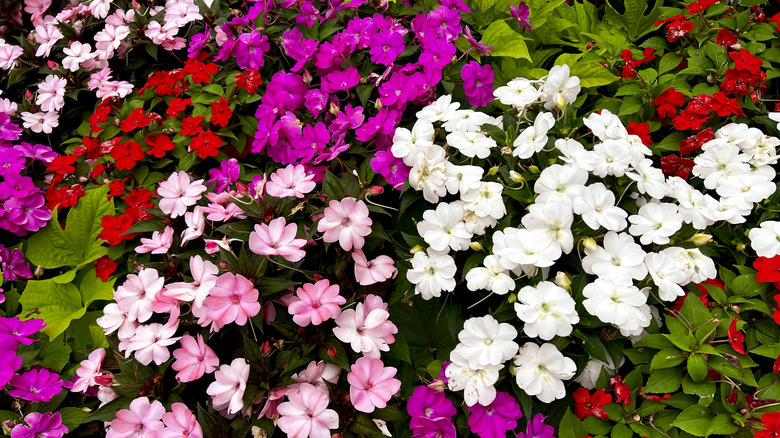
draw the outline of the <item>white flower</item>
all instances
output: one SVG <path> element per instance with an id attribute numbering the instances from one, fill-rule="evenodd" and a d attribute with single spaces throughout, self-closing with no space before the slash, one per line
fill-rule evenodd
<path id="1" fill-rule="evenodd" d="M 534 192 L 540 195 L 536 200 L 537 203 L 545 203 L 552 199 L 562 200 L 571 206 L 572 200 L 580 196 L 585 187 L 588 177 L 587 171 L 575 165 L 564 165 L 554 164 L 544 169 L 539 176 L 534 185 Z"/>
<path id="2" fill-rule="evenodd" d="M 686 281 L 680 284 L 686 284 L 690 282 L 699 283 L 712 278 L 716 278 L 717 274 L 717 269 L 713 260 L 706 256 L 697 248 L 686 249 L 677 247 L 671 247 L 663 250 L 662 252 L 676 258 L 678 263 L 680 263 L 686 275 Z"/>
<path id="3" fill-rule="evenodd" d="M 493 317 L 489 315 L 471 318 L 465 321 L 463 329 L 458 335 L 460 342 L 457 348 L 472 369 L 482 369 L 491 365 L 499 365 L 510 359 L 517 353 L 519 346 L 514 341 L 518 331 L 511 325 L 507 323 L 500 323 Z"/>
<path id="4" fill-rule="evenodd" d="M 632 284 L 632 279 L 641 280 L 647 275 L 647 269 L 644 263 L 645 253 L 629 234 L 609 232 L 605 235 L 603 243 L 604 247 L 597 247 L 591 251 L 586 250 L 587 256 L 583 258 L 582 263 L 583 269 L 588 273 L 622 284 L 628 285 Z"/>
<path id="5" fill-rule="evenodd" d="M 544 230 L 559 244 L 563 252 L 567 254 L 571 252 L 573 248 L 573 236 L 571 229 L 573 218 L 571 207 L 563 201 L 553 199 L 544 203 L 535 203 L 529 206 L 529 213 L 523 216 L 522 223 L 526 229 L 531 230 L 539 229 Z"/>
<path id="6" fill-rule="evenodd" d="M 513 305 L 518 316 L 525 324 L 523 329 L 524 333 L 530 337 L 538 337 L 544 340 L 549 340 L 556 336 L 569 336 L 572 331 L 572 324 L 579 323 L 579 318 L 576 312 L 574 299 L 562 288 L 549 281 L 542 281 L 536 287 L 528 286 L 523 287 L 517 294 L 518 301 Z"/>
<path id="7" fill-rule="evenodd" d="M 688 277 L 684 268 L 678 259 L 673 257 L 666 253 L 648 253 L 645 257 L 645 263 L 649 273 L 654 283 L 658 289 L 660 299 L 664 301 L 675 301 L 679 296 L 683 296 L 686 292 L 679 285 L 687 283 Z"/>
<path id="8" fill-rule="evenodd" d="M 457 201 L 450 203 L 439 203 L 435 210 L 428 210 L 423 213 L 424 220 L 417 223 L 417 228 L 418 232 L 429 245 L 433 249 L 437 251 L 445 251 L 449 248 L 456 251 L 468 249 L 472 235 L 466 228 L 465 222 L 463 220 L 466 214 L 462 202 Z"/>
<path id="9" fill-rule="evenodd" d="M 704 180 L 704 186 L 709 189 L 716 189 L 727 176 L 734 175 L 738 175 L 745 174 L 749 172 L 750 167 L 747 163 L 750 157 L 748 155 L 740 153 L 739 147 L 733 144 L 726 143 L 713 146 L 709 148 L 695 158 L 694 159 L 695 164 L 692 170 L 692 174 Z"/>
<path id="10" fill-rule="evenodd" d="M 751 229 L 748 236 L 751 242 L 751 246 L 759 257 L 765 257 L 770 258 L 780 254 L 780 222 L 776 221 L 765 221 L 760 224 L 760 227 Z"/>
<path id="11" fill-rule="evenodd" d="M 425 199 L 429 202 L 433 203 L 437 202 L 439 198 L 445 196 L 447 192 L 445 185 L 447 179 L 446 172 L 446 153 L 443 148 L 433 145 L 422 149 L 421 153 L 415 154 L 415 162 L 410 170 L 409 181 L 411 187 L 419 191 L 421 190 Z"/>
<path id="12" fill-rule="evenodd" d="M 610 357 L 610 364 L 605 363 L 597 359 L 591 358 L 582 371 L 582 372 L 573 380 L 589 390 L 595 389 L 597 381 L 601 374 L 602 369 L 606 369 L 608 374 L 612 375 L 615 371 Z M 607 355 L 608 359 L 609 355 Z"/>
<path id="13" fill-rule="evenodd" d="M 572 359 L 565 357 L 552 343 L 546 343 L 540 346 L 533 343 L 526 343 L 520 350 L 518 355 L 514 359 L 517 386 L 529 395 L 536 396 L 542 403 L 549 403 L 557 399 L 565 398 L 566 391 L 562 381 L 571 379 L 576 374 L 576 365 Z"/>
<path id="14" fill-rule="evenodd" d="M 594 230 L 598 230 L 602 226 L 608 230 L 613 231 L 619 231 L 624 229 L 627 225 L 626 218 L 628 215 L 626 211 L 615 205 L 615 194 L 609 190 L 601 182 L 586 186 L 579 196 L 573 199 L 573 209 L 575 213 L 580 214 L 587 225 Z"/>
<path id="15" fill-rule="evenodd" d="M 477 235 L 484 235 L 487 228 L 495 227 L 498 223 L 496 218 L 489 216 L 480 217 L 467 208 L 466 210 L 467 214 L 464 220 L 466 224 L 466 229 L 471 233 Z"/>
<path id="16" fill-rule="evenodd" d="M 452 95 L 444 95 L 415 114 L 417 118 L 422 121 L 426 121 L 431 123 L 441 121 L 446 122 L 455 116 L 456 112 L 460 106 L 458 102 L 452 103 Z"/>
<path id="17" fill-rule="evenodd" d="M 538 267 L 547 267 L 552 266 L 562 253 L 560 246 L 544 230 L 530 230 L 514 228 L 507 228 L 502 231 L 496 232 L 493 237 L 494 249 L 494 254 L 499 257 L 499 263 L 506 268 L 511 270 L 523 265 Z"/>
<path id="18" fill-rule="evenodd" d="M 487 158 L 490 154 L 492 148 L 496 147 L 496 141 L 479 132 L 454 132 L 447 135 L 446 139 L 448 144 L 458 149 L 464 155 L 472 158 L 476 156 L 481 159 Z"/>
<path id="19" fill-rule="evenodd" d="M 431 122 L 422 120 L 418 120 L 413 127 L 411 131 L 405 128 L 397 128 L 393 138 L 393 144 L 391 148 L 391 153 L 397 158 L 402 158 L 405 164 L 410 166 L 414 165 L 416 153 L 424 148 L 433 145 L 433 139 L 435 130 Z"/>
<path id="20" fill-rule="evenodd" d="M 623 176 L 634 157 L 632 150 L 632 146 L 625 140 L 620 140 L 608 139 L 601 143 L 595 144 L 593 149 L 596 159 L 594 166 L 593 174 L 603 178 L 610 174 L 618 177 Z"/>
<path id="21" fill-rule="evenodd" d="M 483 263 L 483 267 L 472 268 L 466 275 L 467 286 L 469 290 L 474 291 L 481 289 L 487 290 L 500 295 L 505 295 L 516 286 L 513 279 L 507 274 L 507 270 L 498 262 L 498 258 L 492 255 L 486 257 Z"/>
<path id="22" fill-rule="evenodd" d="M 586 171 L 593 171 L 596 160 L 595 154 L 590 151 L 586 150 L 582 144 L 576 140 L 568 138 L 563 139 L 557 139 L 555 142 L 555 147 L 564 155 L 558 157 L 566 163 L 574 165 Z"/>
<path id="23" fill-rule="evenodd" d="M 489 216 L 495 219 L 501 219 L 506 213 L 506 208 L 501 195 L 503 188 L 501 184 L 493 182 L 482 182 L 479 188 L 461 192 L 461 200 L 465 202 L 466 209 L 473 211 L 477 216 L 484 217 Z"/>
<path id="24" fill-rule="evenodd" d="M 654 167 L 651 159 L 643 159 L 632 166 L 633 171 L 627 171 L 626 175 L 637 183 L 637 188 L 640 193 L 649 195 L 654 198 L 660 199 L 665 197 L 668 189 L 665 177 L 661 169 Z"/>
<path id="25" fill-rule="evenodd" d="M 426 252 L 417 252 L 411 260 L 412 268 L 407 273 L 407 279 L 412 283 L 416 285 L 414 293 L 422 295 L 424 299 L 428 300 L 434 297 L 440 297 L 442 290 L 446 291 L 450 291 L 454 290 L 456 283 L 454 276 L 457 270 L 454 259 L 445 253 L 441 253 L 428 248 Z"/>
<path id="26" fill-rule="evenodd" d="M 736 144 L 740 149 L 745 150 L 752 148 L 755 143 L 758 142 L 763 133 L 758 128 L 751 128 L 745 124 L 729 123 L 716 131 L 713 140 L 702 145 L 702 150 L 707 150 L 711 145 L 718 144 Z"/>
<path id="27" fill-rule="evenodd" d="M 669 195 L 676 199 L 679 205 L 679 210 L 683 217 L 684 222 L 692 224 L 695 229 L 702 230 L 720 220 L 722 216 L 718 210 L 718 201 L 708 194 L 706 196 L 691 186 L 684 179 L 677 177 L 670 177 L 668 183 L 670 188 Z"/>
<path id="28" fill-rule="evenodd" d="M 618 284 L 606 279 L 600 278 L 585 286 L 582 293 L 585 298 L 582 304 L 589 313 L 599 318 L 602 322 L 614 324 L 624 333 L 632 332 L 650 325 L 651 319 L 650 307 L 646 304 L 647 298 L 636 286 Z"/>
<path id="29" fill-rule="evenodd" d="M 570 71 L 569 66 L 564 64 L 560 66 L 554 66 L 550 71 L 546 81 L 542 87 L 542 99 L 545 103 L 544 107 L 549 110 L 558 107 L 562 108 L 566 105 L 574 102 L 581 89 L 579 77 L 574 76 L 570 77 Z"/>
<path id="30" fill-rule="evenodd" d="M 528 159 L 536 153 L 543 149 L 546 145 L 548 140 L 547 133 L 555 124 L 555 119 L 552 113 L 541 112 L 537 115 L 533 125 L 528 127 L 520 133 L 513 143 L 514 150 L 511 155 L 524 159 Z"/>
<path id="31" fill-rule="evenodd" d="M 666 244 L 670 242 L 670 237 L 682 227 L 683 216 L 679 213 L 677 204 L 654 202 L 649 202 L 639 209 L 638 214 L 629 216 L 629 220 L 632 224 L 629 228 L 628 232 L 635 236 L 640 236 L 640 242 L 645 245 L 653 243 L 661 245 Z"/>
<path id="32" fill-rule="evenodd" d="M 481 167 L 469 165 L 458 166 L 448 161 L 446 163 L 446 178 L 445 187 L 450 194 L 464 193 L 466 191 L 479 188 L 484 171 Z"/>
<path id="33" fill-rule="evenodd" d="M 627 137 L 627 131 L 620 119 L 615 115 L 605 108 L 599 112 L 601 113 L 593 112 L 588 117 L 583 118 L 583 122 L 593 133 L 597 137 L 602 141 L 609 139 L 622 139 Z"/>
<path id="34" fill-rule="evenodd" d="M 734 199 L 739 204 L 743 204 L 746 209 L 751 209 L 753 203 L 758 203 L 770 197 L 776 191 L 776 184 L 772 181 L 760 175 L 741 174 L 739 175 L 732 175 L 722 180 L 720 184 L 717 188 L 717 193 L 723 197 Z"/>
<path id="35" fill-rule="evenodd" d="M 768 117 L 772 120 L 776 122 L 778 122 L 777 129 L 780 130 L 780 112 L 770 112 L 768 115 Z"/>
<path id="36" fill-rule="evenodd" d="M 479 131 L 482 125 L 490 122 L 493 119 L 488 115 L 484 113 L 471 110 L 456 110 L 443 125 L 444 129 L 449 132 L 462 132 Z"/>
<path id="37" fill-rule="evenodd" d="M 470 368 L 466 359 L 458 348 L 457 348 L 450 353 L 450 362 L 445 371 L 445 376 L 449 379 L 448 383 L 449 389 L 455 391 L 464 390 L 464 400 L 468 406 L 472 406 L 478 403 L 484 406 L 488 405 L 494 401 L 496 396 L 496 391 L 494 386 L 498 379 L 499 375 L 499 370 L 503 368 L 503 365 L 490 365 L 478 370 Z"/>
<path id="38" fill-rule="evenodd" d="M 502 104 L 512 106 L 521 112 L 534 103 L 539 100 L 542 95 L 533 82 L 524 78 L 517 78 L 508 82 L 506 86 L 499 87 L 494 92 L 494 97 L 498 99 Z"/>

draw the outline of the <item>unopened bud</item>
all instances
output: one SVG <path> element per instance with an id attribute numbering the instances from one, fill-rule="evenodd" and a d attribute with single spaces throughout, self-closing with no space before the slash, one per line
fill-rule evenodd
<path id="1" fill-rule="evenodd" d="M 568 290 L 573 282 L 571 280 L 565 272 L 558 272 L 555 277 L 555 283 L 562 288 L 566 289 Z"/>
<path id="2" fill-rule="evenodd" d="M 47 63 L 48 67 L 53 70 L 57 70 L 59 68 L 59 64 L 56 62 L 52 60 L 48 60 Z"/>
<path id="3" fill-rule="evenodd" d="M 15 421 L 10 420 L 6 420 L 1 423 L 2 427 L 3 434 L 6 435 L 10 435 L 13 428 L 14 429 L 16 425 Z"/>
<path id="4" fill-rule="evenodd" d="M 586 254 L 587 255 L 594 251 L 598 248 L 598 246 L 596 242 L 592 237 L 587 237 L 589 238 L 584 239 L 583 244 Z"/>
<path id="5" fill-rule="evenodd" d="M 708 234 L 700 233 L 696 233 L 693 237 L 692 239 L 695 245 L 698 246 L 706 245 L 708 243 L 712 241 L 712 235 Z"/>
<path id="6" fill-rule="evenodd" d="M 745 244 L 740 242 L 741 243 L 737 243 L 736 248 L 739 251 L 744 251 L 746 247 L 746 245 Z"/>
<path id="7" fill-rule="evenodd" d="M 540 172 L 539 168 L 535 165 L 531 165 L 530 167 L 529 165 L 529 171 L 534 174 L 539 174 Z"/>
<path id="8" fill-rule="evenodd" d="M 423 247 L 419 245 L 417 245 L 411 249 L 410 252 L 412 254 L 414 254 L 421 251 L 424 251 Z"/>
<path id="9" fill-rule="evenodd" d="M 40 266 L 37 266 L 34 272 L 35 277 L 40 277 L 43 275 L 44 271 L 44 270 L 43 266 L 39 265 Z"/>
<path id="10" fill-rule="evenodd" d="M 249 190 L 248 186 L 242 183 L 236 183 L 238 193 L 243 196 L 251 196 L 251 192 Z"/>
<path id="11" fill-rule="evenodd" d="M 492 167 L 491 167 L 488 172 L 488 176 L 492 176 L 497 174 L 499 170 L 499 166 L 497 165 Z"/>
<path id="12" fill-rule="evenodd" d="M 109 373 L 105 373 L 103 374 L 94 378 L 94 379 L 96 383 L 102 386 L 111 386 L 113 383 L 114 378 L 113 374 Z"/>
<path id="13" fill-rule="evenodd" d="M 329 105 L 329 112 L 333 115 L 335 116 L 339 114 L 340 110 L 340 106 L 336 103 L 334 102 L 330 102 Z"/>
<path id="14" fill-rule="evenodd" d="M 25 92 L 25 99 L 30 100 L 33 98 L 33 94 L 32 93 L 28 88 Z"/>
<path id="15" fill-rule="evenodd" d="M 742 48 L 741 44 L 737 43 L 729 46 L 733 50 L 738 51 L 742 49 Z"/>
<path id="16" fill-rule="evenodd" d="M 368 190 L 368 194 L 371 196 L 375 196 L 383 193 L 385 189 L 381 186 L 377 185 L 371 185 Z"/>
<path id="17" fill-rule="evenodd" d="M 260 350 L 260 351 L 263 356 L 267 356 L 271 351 L 271 346 L 269 342 L 267 341 L 266 341 L 261 345 Z"/>
<path id="18" fill-rule="evenodd" d="M 470 245 L 469 245 L 472 250 L 477 251 L 482 251 L 483 249 L 483 247 L 480 242 L 471 242 Z"/>
<path id="19" fill-rule="evenodd" d="M 321 275 L 316 273 L 314 274 L 313 275 L 313 279 L 315 282 L 323 280 L 325 278 Z"/>
<path id="20" fill-rule="evenodd" d="M 739 313 L 741 311 L 741 307 L 736 305 L 732 305 L 731 308 L 732 311 Z"/>
<path id="21" fill-rule="evenodd" d="M 313 78 L 310 72 L 306 69 L 304 69 L 302 75 L 302 81 L 307 84 L 311 83 L 313 79 Z"/>
<path id="22" fill-rule="evenodd" d="M 566 107 L 566 101 L 562 93 L 558 93 L 555 97 L 554 101 L 557 107 L 562 110 Z"/>
<path id="23" fill-rule="evenodd" d="M 218 264 L 221 269 L 226 270 L 229 268 L 229 264 L 225 261 L 220 261 Z"/>
<path id="24" fill-rule="evenodd" d="M 511 304 L 517 301 L 517 297 L 516 294 L 512 293 L 507 298 L 507 302 Z"/>
<path id="25" fill-rule="evenodd" d="M 252 426 L 251 430 L 251 434 L 253 438 L 267 438 L 267 432 L 263 429 L 257 426 Z"/>
<path id="26" fill-rule="evenodd" d="M 524 180 L 523 176 L 519 173 L 513 170 L 512 169 L 509 173 L 510 178 L 513 182 L 518 183 L 524 182 Z"/>
<path id="27" fill-rule="evenodd" d="M 641 421 L 641 416 L 637 414 L 638 415 L 634 415 L 633 418 L 634 421 L 637 422 Z"/>
<path id="28" fill-rule="evenodd" d="M 381 103 L 381 99 L 377 99 L 374 105 L 376 109 L 380 109 L 384 107 L 385 106 Z"/>
<path id="29" fill-rule="evenodd" d="M 433 382 L 428 385 L 428 388 L 432 389 L 438 392 L 443 392 L 447 388 L 447 384 L 445 383 L 440 379 L 435 379 Z"/>
<path id="30" fill-rule="evenodd" d="M 329 357 L 334 358 L 338 355 L 338 352 L 335 347 L 329 346 L 327 350 L 327 353 Z"/>

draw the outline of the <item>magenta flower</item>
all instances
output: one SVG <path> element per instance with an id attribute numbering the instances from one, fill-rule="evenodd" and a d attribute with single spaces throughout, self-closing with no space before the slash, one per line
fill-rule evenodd
<path id="1" fill-rule="evenodd" d="M 293 321 L 300 326 L 306 326 L 310 324 L 319 325 L 323 322 L 329 319 L 338 317 L 341 313 L 341 309 L 339 306 L 346 303 L 346 299 L 339 295 L 339 285 L 330 285 L 329 280 L 325 279 L 312 284 L 308 283 L 297 289 L 296 294 L 296 300 L 289 304 L 288 309 L 289 313 L 293 315 Z"/>
<path id="2" fill-rule="evenodd" d="M 203 341 L 202 335 L 198 334 L 196 339 L 188 335 L 183 336 L 180 341 L 182 347 L 177 349 L 172 353 L 176 360 L 171 367 L 179 373 L 175 377 L 182 382 L 190 382 L 198 379 L 207 373 L 212 373 L 219 365 L 219 359 L 212 349 Z"/>
<path id="3" fill-rule="evenodd" d="M 451 418 L 447 417 L 442 417 L 430 419 L 425 417 L 412 418 L 410 425 L 413 432 L 412 438 L 456 438 L 456 430 Z"/>
<path id="4" fill-rule="evenodd" d="M 397 327 L 389 320 L 388 305 L 379 297 L 375 295 L 367 295 L 364 303 L 358 303 L 355 308 L 343 311 L 336 321 L 337 327 L 333 329 L 333 333 L 340 341 L 351 344 L 353 351 L 363 354 L 368 357 L 378 359 L 382 351 L 389 351 L 389 345 L 395 341 L 393 334 L 398 333 Z"/>
<path id="5" fill-rule="evenodd" d="M 75 372 L 78 378 L 74 383 L 71 389 L 72 392 L 80 392 L 84 393 L 91 386 L 98 385 L 94 378 L 101 374 L 102 364 L 106 356 L 106 352 L 104 348 L 99 348 L 90 353 L 87 360 L 81 361 L 79 369 Z"/>
<path id="6" fill-rule="evenodd" d="M 16 355 L 15 351 L 0 349 L 0 387 L 4 386 L 14 377 L 14 373 L 20 368 L 22 362 L 22 358 Z"/>
<path id="7" fill-rule="evenodd" d="M 22 322 L 18 316 L 10 318 L 0 317 L 0 344 L 5 349 L 15 350 L 20 344 L 29 345 L 39 340 L 29 337 L 38 332 L 46 325 L 43 319 L 32 319 Z"/>
<path id="8" fill-rule="evenodd" d="M 306 254 L 302 249 L 306 244 L 306 239 L 296 239 L 297 227 L 294 223 L 287 225 L 285 217 L 280 217 L 271 221 L 268 225 L 264 224 L 256 224 L 254 228 L 254 232 L 250 233 L 249 240 L 249 246 L 251 251 L 260 255 L 278 255 L 283 257 L 290 262 L 297 262 L 303 259 Z"/>
<path id="9" fill-rule="evenodd" d="M 485 107 L 487 103 L 493 99 L 494 88 L 492 84 L 494 77 L 494 73 L 490 65 L 481 66 L 475 61 L 471 61 L 470 63 L 463 66 L 461 73 L 463 84 L 465 94 L 470 105 L 477 107 Z"/>
<path id="10" fill-rule="evenodd" d="M 341 91 L 350 89 L 356 86 L 360 82 L 361 77 L 358 71 L 355 67 L 350 66 L 345 71 L 334 71 L 327 74 L 322 82 L 321 88 L 324 93 L 333 93 L 337 91 Z"/>
<path id="11" fill-rule="evenodd" d="M 317 231 L 325 233 L 323 238 L 325 242 L 338 242 L 343 249 L 349 251 L 353 248 L 360 249 L 365 243 L 364 237 L 371 233 L 372 220 L 368 217 L 369 213 L 368 208 L 363 201 L 359 201 L 349 196 L 341 201 L 331 200 L 328 207 L 324 210 L 324 217 L 318 222 Z"/>
<path id="12" fill-rule="evenodd" d="M 467 408 L 471 414 L 468 420 L 468 424 L 472 432 L 477 434 L 481 438 L 494 438 L 505 437 L 508 430 L 514 430 L 517 426 L 517 420 L 522 417 L 522 413 L 519 404 L 510 394 L 503 392 L 497 392 L 495 400 L 489 406 L 484 406 L 478 403 Z"/>
<path id="13" fill-rule="evenodd" d="M 482 55 L 487 56 L 490 50 L 494 48 L 493 46 L 485 46 L 481 41 L 477 41 L 475 37 L 472 34 L 469 27 L 465 26 L 463 35 L 471 48 L 478 51 Z"/>
<path id="14" fill-rule="evenodd" d="M 393 64 L 398 56 L 403 52 L 405 48 L 403 35 L 397 32 L 391 31 L 384 31 L 378 33 L 371 39 L 370 48 L 371 61 L 377 64 L 388 65 Z"/>
<path id="15" fill-rule="evenodd" d="M 223 274 L 217 279 L 215 287 L 211 289 L 210 296 L 204 301 L 204 306 L 208 308 L 208 317 L 213 320 L 212 331 L 217 331 L 226 324 L 234 322 L 239 325 L 245 325 L 249 318 L 258 314 L 261 306 L 258 300 L 259 295 L 258 290 L 254 288 L 253 283 L 241 275 L 236 275 L 229 272 Z"/>
<path id="16" fill-rule="evenodd" d="M 159 207 L 164 213 L 170 215 L 172 219 L 181 216 L 187 211 L 187 207 L 194 205 L 201 199 L 202 195 L 207 189 L 203 184 L 202 178 L 193 182 L 190 177 L 186 172 L 181 171 L 179 172 L 174 172 L 167 180 L 160 183 L 157 191 L 158 195 L 162 197 L 159 202 Z"/>
<path id="17" fill-rule="evenodd" d="M 271 174 L 270 179 L 265 186 L 266 193 L 271 196 L 279 198 L 286 197 L 292 197 L 303 198 L 305 194 L 310 192 L 317 186 L 313 180 L 315 175 L 306 173 L 304 166 L 291 164 L 286 167 L 278 170 Z"/>
<path id="18" fill-rule="evenodd" d="M 51 372 L 44 368 L 35 368 L 21 374 L 14 376 L 10 381 L 10 385 L 15 388 L 8 390 L 9 395 L 27 400 L 34 403 L 39 403 L 46 402 L 50 400 L 61 392 L 63 383 L 59 378 L 59 374 Z"/>
<path id="19" fill-rule="evenodd" d="M 22 133 L 22 129 L 16 124 L 10 121 L 10 117 L 6 112 L 2 111 L 0 114 L 0 139 L 11 141 L 17 141 Z"/>
<path id="20" fill-rule="evenodd" d="M 292 143 L 293 149 L 299 161 L 304 163 L 310 161 L 317 154 L 324 150 L 331 138 L 330 133 L 324 122 L 318 122 L 315 126 L 305 125 L 303 129 L 300 137 L 293 139 Z"/>
<path id="21" fill-rule="evenodd" d="M 371 167 L 374 172 L 382 175 L 391 186 L 397 190 L 401 190 L 404 183 L 408 178 L 411 168 L 405 164 L 401 158 L 397 158 L 389 151 L 377 151 L 370 162 Z"/>
<path id="22" fill-rule="evenodd" d="M 544 420 L 546 417 L 540 413 L 534 416 L 533 420 L 530 420 L 527 425 L 527 429 L 525 433 L 518 433 L 517 438 L 554 438 L 554 429 L 551 425 L 544 424 Z"/>
<path id="23" fill-rule="evenodd" d="M 379 88 L 379 92 L 381 96 L 381 104 L 387 106 L 393 106 L 396 108 L 401 108 L 408 102 L 413 100 L 419 96 L 421 90 L 418 83 L 419 76 L 415 75 L 407 75 L 402 72 L 395 72 L 390 76 L 389 80 L 383 83 Z"/>
<path id="24" fill-rule="evenodd" d="M 400 388 L 401 384 L 400 380 L 393 378 L 397 374 L 397 369 L 393 367 L 385 367 L 381 359 L 373 359 L 364 356 L 358 359 L 351 367 L 351 372 L 347 375 L 347 379 L 350 384 L 350 399 L 356 410 L 368 413 L 372 412 L 377 408 L 385 408 L 386 404 Z"/>
<path id="25" fill-rule="evenodd" d="M 227 408 L 227 412 L 232 415 L 243 409 L 243 397 L 246 387 L 246 383 L 249 377 L 250 367 L 247 361 L 243 358 L 237 358 L 232 361 L 230 365 L 221 365 L 219 370 L 215 372 L 215 382 L 211 383 L 207 389 L 206 393 L 212 397 L 213 404 L 215 409 L 220 410 Z"/>
<path id="26" fill-rule="evenodd" d="M 327 409 L 329 402 L 328 396 L 310 384 L 302 383 L 296 390 L 292 390 L 287 393 L 288 401 L 280 404 L 277 409 L 281 416 L 278 421 L 278 427 L 290 438 L 330 438 L 331 434 L 329 430 L 338 428 L 338 414 L 333 409 Z"/>
<path id="27" fill-rule="evenodd" d="M 11 438 L 61 438 L 64 434 L 68 432 L 68 428 L 62 424 L 62 418 L 60 413 L 53 413 L 49 412 L 45 413 L 33 412 L 23 417 L 27 425 L 19 424 L 14 427 L 10 434 Z"/>
<path id="28" fill-rule="evenodd" d="M 129 409 L 124 409 L 117 412 L 116 417 L 111 423 L 105 438 L 149 438 L 156 437 L 158 432 L 164 428 L 165 426 L 161 420 L 165 413 L 165 409 L 159 401 L 155 400 L 150 403 L 148 398 L 144 397 L 139 397 L 132 401 Z"/>
<path id="29" fill-rule="evenodd" d="M 195 416 L 185 404 L 176 402 L 171 405 L 171 412 L 163 414 L 162 419 L 166 428 L 157 432 L 156 438 L 203 438 L 203 432 Z"/>
<path id="30" fill-rule="evenodd" d="M 407 411 L 413 419 L 423 417 L 432 419 L 442 417 L 451 417 L 457 413 L 457 410 L 452 402 L 445 396 L 444 392 L 437 391 L 426 386 L 418 386 L 413 392 L 407 403 Z"/>
<path id="31" fill-rule="evenodd" d="M 224 192 L 230 185 L 238 180 L 240 173 L 240 167 L 237 159 L 231 157 L 230 159 L 221 161 L 220 167 L 209 170 L 211 177 L 207 183 L 209 185 L 213 183 L 215 184 L 214 192 Z"/>
<path id="32" fill-rule="evenodd" d="M 528 5 L 522 0 L 517 6 L 510 6 L 510 12 L 513 17 L 518 20 L 522 29 L 532 31 L 533 27 L 529 19 L 530 13 L 530 9 Z"/>
<path id="33" fill-rule="evenodd" d="M 366 286 L 385 281 L 397 274 L 397 269 L 395 268 L 393 260 L 389 257 L 384 255 L 380 255 L 374 260 L 368 261 L 364 253 L 360 250 L 356 250 L 351 254 L 355 263 L 355 276 L 360 285 Z"/>

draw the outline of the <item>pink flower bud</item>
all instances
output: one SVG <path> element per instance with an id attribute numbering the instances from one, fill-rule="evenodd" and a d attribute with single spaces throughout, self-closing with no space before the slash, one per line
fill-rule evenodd
<path id="1" fill-rule="evenodd" d="M 384 188 L 380 186 L 376 185 L 372 185 L 368 190 L 368 194 L 371 196 L 375 196 L 383 193 L 384 192 Z"/>

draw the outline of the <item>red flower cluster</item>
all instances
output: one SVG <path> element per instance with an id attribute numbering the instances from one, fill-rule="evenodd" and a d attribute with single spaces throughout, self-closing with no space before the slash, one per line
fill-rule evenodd
<path id="1" fill-rule="evenodd" d="M 93 262 L 96 268 L 96 277 L 100 279 L 104 282 L 108 281 L 109 277 L 115 271 L 118 266 L 118 262 L 111 259 L 107 256 L 103 256 Z"/>
<path id="2" fill-rule="evenodd" d="M 262 83 L 261 75 L 257 69 L 253 69 L 240 74 L 235 75 L 236 83 L 236 87 L 245 89 L 249 94 L 254 94 Z"/>
<path id="3" fill-rule="evenodd" d="M 218 126 L 225 127 L 227 126 L 229 120 L 232 116 L 232 112 L 230 109 L 228 101 L 222 96 L 219 101 L 215 102 L 211 102 L 211 114 L 210 123 Z"/>
<path id="4" fill-rule="evenodd" d="M 623 378 L 619 374 L 615 374 L 610 380 L 609 384 L 612 386 L 616 396 L 615 402 L 624 404 L 626 406 L 631 403 L 631 389 L 624 383 Z"/>
<path id="5" fill-rule="evenodd" d="M 663 118 L 672 117 L 676 115 L 678 110 L 685 102 L 685 96 L 680 92 L 676 91 L 674 87 L 670 87 L 657 96 L 651 103 L 656 107 L 659 116 Z"/>
<path id="6" fill-rule="evenodd" d="M 722 117 L 734 115 L 744 115 L 737 99 L 728 97 L 722 92 L 718 92 L 711 96 L 705 95 L 700 95 L 694 96 L 693 100 L 687 104 L 686 108 L 677 116 L 672 121 L 675 128 L 680 131 L 689 129 L 698 130 L 702 128 L 703 124 L 710 120 L 713 112 Z"/>
<path id="7" fill-rule="evenodd" d="M 575 402 L 574 414 L 581 420 L 586 418 L 592 415 L 602 420 L 608 419 L 609 417 L 603 406 L 610 404 L 613 398 L 602 389 L 597 390 L 591 395 L 587 389 L 580 387 L 572 394 Z"/>
<path id="8" fill-rule="evenodd" d="M 626 127 L 627 132 L 631 135 L 637 135 L 645 146 L 649 146 L 652 142 L 650 136 L 650 131 L 649 133 L 650 126 L 649 124 L 630 122 Z"/>
<path id="9" fill-rule="evenodd" d="M 665 29 L 668 42 L 673 42 L 684 36 L 695 28 L 694 24 L 690 21 L 686 19 L 686 17 L 680 14 L 676 16 L 656 21 L 654 26 L 659 26 L 660 24 L 667 23 L 666 29 Z"/>
<path id="10" fill-rule="evenodd" d="M 645 48 L 643 52 L 643 58 L 639 59 L 634 59 L 631 50 L 625 48 L 621 53 L 622 60 L 625 64 L 622 71 L 622 78 L 636 78 L 636 70 L 641 64 L 652 61 L 655 57 L 653 48 Z"/>
<path id="11" fill-rule="evenodd" d="M 688 15 L 694 15 L 703 12 L 708 8 L 714 4 L 718 3 L 721 0 L 697 0 L 690 4 L 685 7 L 688 11 Z"/>
<path id="12" fill-rule="evenodd" d="M 684 179 L 688 178 L 695 164 L 693 160 L 674 155 L 668 155 L 661 158 L 661 169 L 665 174 L 679 177 Z"/>
<path id="13" fill-rule="evenodd" d="M 766 73 L 760 69 L 764 62 L 754 55 L 748 50 L 740 50 L 742 51 L 729 53 L 729 57 L 735 62 L 735 67 L 727 70 L 724 75 L 724 81 L 719 85 L 722 92 L 728 95 L 732 94 L 738 97 L 746 96 L 755 90 L 760 90 L 765 87 L 766 78 Z"/>
<path id="14" fill-rule="evenodd" d="M 707 129 L 700 131 L 697 133 L 686 138 L 680 142 L 680 155 L 689 155 L 697 151 L 701 148 L 703 144 L 713 139 L 714 136 L 711 128 L 707 128 Z"/>
<path id="15" fill-rule="evenodd" d="M 192 75 L 192 79 L 195 84 L 211 83 L 212 78 L 218 71 L 218 66 L 214 63 L 202 63 L 202 59 L 190 58 L 186 62 L 182 72 L 187 75 Z M 203 54 L 199 57 L 203 59 Z"/>
<path id="16" fill-rule="evenodd" d="M 63 187 L 57 188 L 52 185 L 50 185 L 45 194 L 46 204 L 47 208 L 53 211 L 59 207 L 63 207 L 63 208 L 75 206 L 79 198 L 85 195 L 85 192 L 80 184 L 75 184 L 69 187 Z"/>

